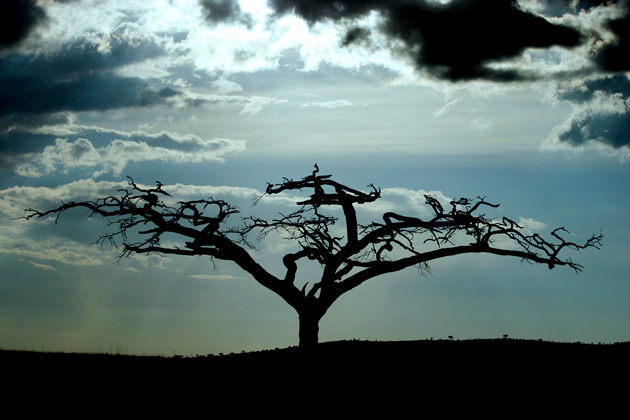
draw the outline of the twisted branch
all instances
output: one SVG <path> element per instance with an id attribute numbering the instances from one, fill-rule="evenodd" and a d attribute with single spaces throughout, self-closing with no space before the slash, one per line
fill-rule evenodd
<path id="1" fill-rule="evenodd" d="M 532 263 L 546 264 L 550 269 L 556 266 L 567 266 L 579 273 L 583 267 L 569 258 L 561 259 L 560 254 L 564 249 L 581 250 L 600 247 L 603 235 L 594 235 L 582 244 L 565 240 L 562 234 L 569 234 L 563 226 L 550 232 L 552 239 L 545 239 L 537 233 L 526 235 L 519 224 L 507 217 L 494 221 L 478 211 L 499 207 L 481 197 L 474 199 L 461 198 L 450 201 L 448 210 L 434 197 L 425 194 L 425 201 L 433 215 L 425 219 L 387 212 L 382 215 L 382 221 L 358 224 L 355 206 L 373 202 L 381 197 L 381 191 L 370 184 L 368 193 L 350 188 L 331 179 L 331 175 L 320 175 L 316 164 L 313 173 L 299 180 L 285 179 L 280 184 L 268 184 L 265 193 L 270 195 L 305 190 L 312 192 L 307 199 L 297 202 L 298 210 L 270 220 L 252 216 L 244 218 L 241 226 L 225 227 L 228 217 L 240 211 L 225 201 L 212 198 L 177 202 L 171 207 L 159 199 L 170 196 L 159 181 L 155 188 L 142 188 L 129 177 L 129 187 L 118 191 L 120 196 L 109 196 L 95 201 L 71 202 L 44 212 L 32 209 L 26 210 L 25 219 L 40 218 L 55 214 L 57 222 L 61 213 L 73 208 L 82 207 L 108 219 L 117 229 L 100 237 L 97 242 L 109 241 L 116 246 L 115 238 L 121 237 L 123 242 L 120 258 L 135 253 L 154 253 L 185 255 L 206 255 L 214 258 L 233 261 L 250 274 L 261 284 L 279 294 L 299 312 L 308 308 L 321 314 L 341 295 L 371 278 L 413 266 L 424 272 L 429 270 L 429 261 L 467 253 L 482 253 L 517 257 Z M 282 278 L 275 277 L 255 262 L 245 248 L 254 246 L 249 236 L 255 232 L 257 241 L 264 240 L 270 232 L 277 232 L 297 244 L 297 251 L 286 254 L 282 259 L 286 272 Z M 321 279 L 310 286 L 297 289 L 296 280 L 299 260 L 316 260 L 323 268 Z M 184 239 L 180 246 L 166 246 L 160 241 L 167 232 Z M 339 206 L 343 212 L 343 219 L 324 214 L 323 207 Z M 342 221 L 345 226 L 345 238 L 334 234 L 334 227 Z M 498 246 L 507 239 L 511 246 Z M 141 238 L 133 243 L 130 234 Z"/>

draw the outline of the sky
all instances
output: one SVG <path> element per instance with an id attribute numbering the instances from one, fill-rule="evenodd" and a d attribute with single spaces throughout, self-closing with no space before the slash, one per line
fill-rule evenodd
<path id="1" fill-rule="evenodd" d="M 351 339 L 390 340 L 499 338 L 505 334 L 513 338 L 612 343 L 630 340 L 630 221 L 630 121 L 629 6 L 627 1 L 455 0 L 160 0 L 9 0 L 2 3 L 0 34 L 0 348 L 44 351 L 123 352 L 134 354 L 219 354 L 297 345 L 297 316 L 290 306 L 230 263 L 202 257 L 133 255 L 118 262 L 119 249 L 93 243 L 110 228 L 108 221 L 79 211 L 65 213 L 58 219 L 22 220 L 26 208 L 48 209 L 63 202 L 88 200 L 109 195 L 126 186 L 128 176 L 147 187 L 161 181 L 166 191 L 185 200 L 216 197 L 238 206 L 242 213 L 231 217 L 234 224 L 247 215 L 270 217 L 296 208 L 291 196 L 268 197 L 252 205 L 269 183 L 310 175 L 314 166 L 350 187 L 367 190 L 370 183 L 382 189 L 382 199 L 360 208 L 360 220 L 375 221 L 387 210 L 422 218 L 430 214 L 423 194 L 445 199 L 482 196 L 501 207 L 488 210 L 487 216 L 517 219 L 527 231 L 547 235 L 558 226 L 568 229 L 568 239 L 580 242 L 602 232 L 603 248 L 564 254 L 585 267 L 581 274 L 560 266 L 554 270 L 499 256 L 461 256 L 432 262 L 432 273 L 423 277 L 413 268 L 371 280 L 336 301 L 320 323 L 320 341 Z M 292 244 L 273 237 L 259 244 L 255 257 L 270 271 L 281 273 L 281 259 Z M 315 280 L 319 267 L 306 265 L 299 271 L 303 282 Z"/>

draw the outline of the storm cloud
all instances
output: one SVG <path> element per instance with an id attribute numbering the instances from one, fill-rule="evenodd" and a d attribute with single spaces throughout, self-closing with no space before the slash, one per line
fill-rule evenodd
<path id="1" fill-rule="evenodd" d="M 614 34 L 615 38 L 613 42 L 605 45 L 595 57 L 595 61 L 603 70 L 615 72 L 630 71 L 630 61 L 628 58 L 630 54 L 630 11 L 628 7 L 628 2 L 622 2 L 624 14 L 620 17 L 608 21 L 606 27 Z"/>
<path id="2" fill-rule="evenodd" d="M 558 0 L 550 0 L 536 3 L 536 10 L 544 15 L 552 17 L 561 17 L 567 14 L 576 15 L 587 13 L 594 13 L 596 8 L 602 13 L 605 9 L 607 14 L 601 13 L 601 27 L 592 29 L 587 34 L 591 46 L 590 53 L 594 62 L 602 71 L 611 72 L 620 72 L 630 70 L 630 62 L 627 57 L 630 52 L 629 42 L 630 32 L 630 8 L 627 0 L 583 0 L 570 2 Z M 610 35 L 613 39 L 607 39 Z"/>
<path id="3" fill-rule="evenodd" d="M 32 0 L 4 0 L 2 3 L 2 12 L 0 15 L 0 50 L 16 45 L 26 38 L 37 25 L 46 22 L 47 16 L 44 10 Z"/>
<path id="4" fill-rule="evenodd" d="M 236 23 L 243 24 L 250 27 L 253 21 L 251 14 L 243 12 L 238 1 L 236 0 L 200 0 L 200 4 L 204 12 L 204 15 L 207 21 L 212 24 L 227 23 Z"/>
<path id="5" fill-rule="evenodd" d="M 617 150 L 630 147 L 630 96 L 630 81 L 626 75 L 617 75 L 589 81 L 579 85 L 565 89 L 557 94 L 558 99 L 574 104 L 575 109 L 573 113 L 565 123 L 557 128 L 554 133 L 555 141 L 573 146 L 581 146 L 593 141 L 601 143 Z"/>
<path id="6" fill-rule="evenodd" d="M 104 110 L 128 107 L 149 106 L 165 102 L 169 98 L 179 93 L 170 87 L 158 88 L 150 86 L 148 82 L 138 77 L 127 77 L 116 74 L 115 70 L 123 66 L 159 56 L 163 53 L 159 46 L 149 41 L 139 42 L 131 42 L 123 36 L 113 35 L 106 51 L 102 51 L 100 46 L 84 40 L 79 40 L 65 47 L 55 54 L 41 55 L 13 54 L 0 61 L 0 82 L 4 88 L 0 92 L 0 116 L 20 114 L 38 114 L 65 111 L 81 111 Z"/>
<path id="7" fill-rule="evenodd" d="M 628 79 L 623 73 L 630 70 L 628 39 L 630 27 L 628 1 L 586 0 L 571 1 L 505 0 L 490 1 L 476 0 L 454 0 L 441 2 L 433 0 L 322 0 L 271 0 L 269 4 L 277 17 L 294 14 L 313 26 L 319 23 L 331 23 L 346 30 L 339 43 L 346 48 L 370 46 L 389 49 L 400 57 L 406 57 L 421 76 L 454 83 L 476 81 L 498 82 L 505 86 L 512 82 L 548 80 L 556 86 L 555 100 L 571 104 L 574 110 L 564 123 L 556 127 L 550 136 L 554 143 L 576 147 L 592 142 L 624 153 L 630 142 L 630 107 Z M 388 39 L 387 44 L 374 45 L 374 31 Z M 476 128 L 487 130 L 485 121 L 477 120 Z M 363 19 L 372 14 L 378 19 Z"/>
<path id="8" fill-rule="evenodd" d="M 338 21 L 358 18 L 374 11 L 380 13 L 384 20 L 378 29 L 397 45 L 402 45 L 402 52 L 411 59 L 417 68 L 441 79 L 452 81 L 477 80 L 510 81 L 526 79 L 531 76 L 513 69 L 497 69 L 489 65 L 519 56 L 527 48 L 546 48 L 554 46 L 575 47 L 583 41 L 582 36 L 576 29 L 551 23 L 547 20 L 519 8 L 513 0 L 503 0 L 490 2 L 481 0 L 454 0 L 445 4 L 429 1 L 330 0 L 322 1 L 298 0 L 271 0 L 270 4 L 278 15 L 294 13 L 311 23 L 327 20 Z M 344 46 L 365 38 L 368 32 L 354 25 L 343 41 Z"/>

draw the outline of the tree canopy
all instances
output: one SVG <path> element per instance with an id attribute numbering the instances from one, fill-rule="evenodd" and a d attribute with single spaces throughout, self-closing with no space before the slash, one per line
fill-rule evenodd
<path id="1" fill-rule="evenodd" d="M 159 181 L 154 188 L 143 187 L 130 178 L 128 188 L 119 190 L 119 195 L 105 197 L 94 201 L 70 202 L 46 211 L 28 209 L 24 218 L 29 219 L 55 215 L 58 220 L 62 213 L 73 208 L 81 207 L 108 219 L 114 228 L 100 237 L 97 242 L 110 242 L 120 247 L 120 259 L 133 254 L 159 253 L 189 256 L 204 255 L 213 259 L 233 261 L 262 285 L 280 296 L 297 311 L 300 323 L 299 346 L 310 347 L 318 342 L 319 320 L 339 297 L 370 279 L 415 266 L 422 272 L 428 271 L 432 260 L 464 254 L 479 253 L 516 257 L 532 263 L 545 264 L 551 269 L 557 266 L 566 266 L 578 272 L 584 268 L 570 258 L 559 256 L 564 249 L 580 250 L 600 247 L 603 235 L 592 235 L 584 244 L 566 240 L 563 235 L 569 232 L 563 227 L 555 228 L 547 240 L 537 233 L 527 234 L 517 222 L 506 217 L 495 219 L 487 217 L 483 210 L 499 207 L 482 197 L 453 199 L 446 207 L 434 197 L 425 194 L 424 199 L 433 214 L 427 218 L 407 216 L 392 211 L 383 213 L 380 220 L 360 224 L 357 217 L 357 206 L 371 203 L 381 198 L 381 190 L 370 184 L 367 192 L 352 188 L 334 180 L 331 175 L 320 175 L 316 164 L 313 172 L 300 180 L 284 178 L 281 183 L 267 185 L 264 195 L 308 191 L 310 195 L 297 203 L 294 211 L 271 219 L 254 216 L 243 217 L 239 223 L 230 223 L 229 218 L 241 211 L 224 200 L 209 198 L 187 201 L 167 202 L 166 198 L 172 198 Z M 276 276 L 259 264 L 250 251 L 272 231 L 296 243 L 296 251 L 283 255 L 284 276 Z M 316 261 L 321 267 L 321 276 L 317 282 L 298 287 L 298 264 L 304 260 Z"/>

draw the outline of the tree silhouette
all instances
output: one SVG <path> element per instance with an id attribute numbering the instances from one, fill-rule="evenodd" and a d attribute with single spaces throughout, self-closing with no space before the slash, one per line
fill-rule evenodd
<path id="1" fill-rule="evenodd" d="M 82 207 L 109 219 L 115 231 L 102 235 L 97 242 L 110 241 L 116 245 L 116 237 L 122 238 L 120 258 L 133 254 L 157 253 L 194 256 L 205 255 L 215 259 L 232 261 L 252 276 L 258 283 L 279 295 L 296 310 L 299 317 L 299 346 L 307 348 L 317 344 L 320 319 L 340 296 L 372 278 L 414 266 L 422 272 L 429 270 L 428 262 L 436 259 L 471 253 L 480 253 L 517 257 L 525 261 L 547 265 L 551 269 L 557 266 L 567 266 L 579 272 L 583 267 L 569 259 L 561 259 L 558 254 L 565 248 L 577 250 L 601 246 L 602 235 L 594 235 L 583 244 L 566 241 L 560 234 L 567 231 L 562 227 L 551 231 L 552 241 L 544 239 L 536 233 L 527 236 L 519 224 L 505 217 L 500 220 L 487 219 L 480 209 L 499 207 L 482 199 L 454 199 L 446 210 L 435 197 L 425 195 L 426 203 L 432 210 L 432 218 L 423 219 L 387 212 L 382 215 L 382 220 L 363 225 L 357 222 L 356 206 L 373 202 L 381 197 L 381 191 L 370 184 L 369 193 L 353 189 L 333 180 L 331 175 L 320 175 L 316 164 L 313 173 L 299 180 L 285 179 L 280 184 L 268 184 L 265 194 L 269 195 L 306 190 L 313 192 L 308 198 L 297 203 L 298 210 L 271 220 L 255 217 L 245 217 L 239 225 L 227 225 L 228 217 L 240 211 L 227 202 L 213 198 L 179 202 L 172 207 L 161 201 L 160 196 L 169 196 L 159 181 L 156 188 L 143 189 L 130 178 L 128 189 L 119 190 L 121 197 L 109 196 L 95 201 L 71 202 L 44 212 L 32 209 L 26 210 L 26 219 L 56 215 L 57 219 L 66 210 Z M 272 231 L 294 241 L 297 251 L 283 255 L 284 277 L 277 277 L 261 266 L 248 251 L 254 246 L 251 235 L 262 241 Z M 296 282 L 299 261 L 312 260 L 321 265 L 322 275 L 316 283 L 299 287 Z M 340 207 L 342 218 L 323 213 L 322 207 Z M 338 227 L 341 218 L 346 226 Z M 180 239 L 174 246 L 174 238 Z"/>

